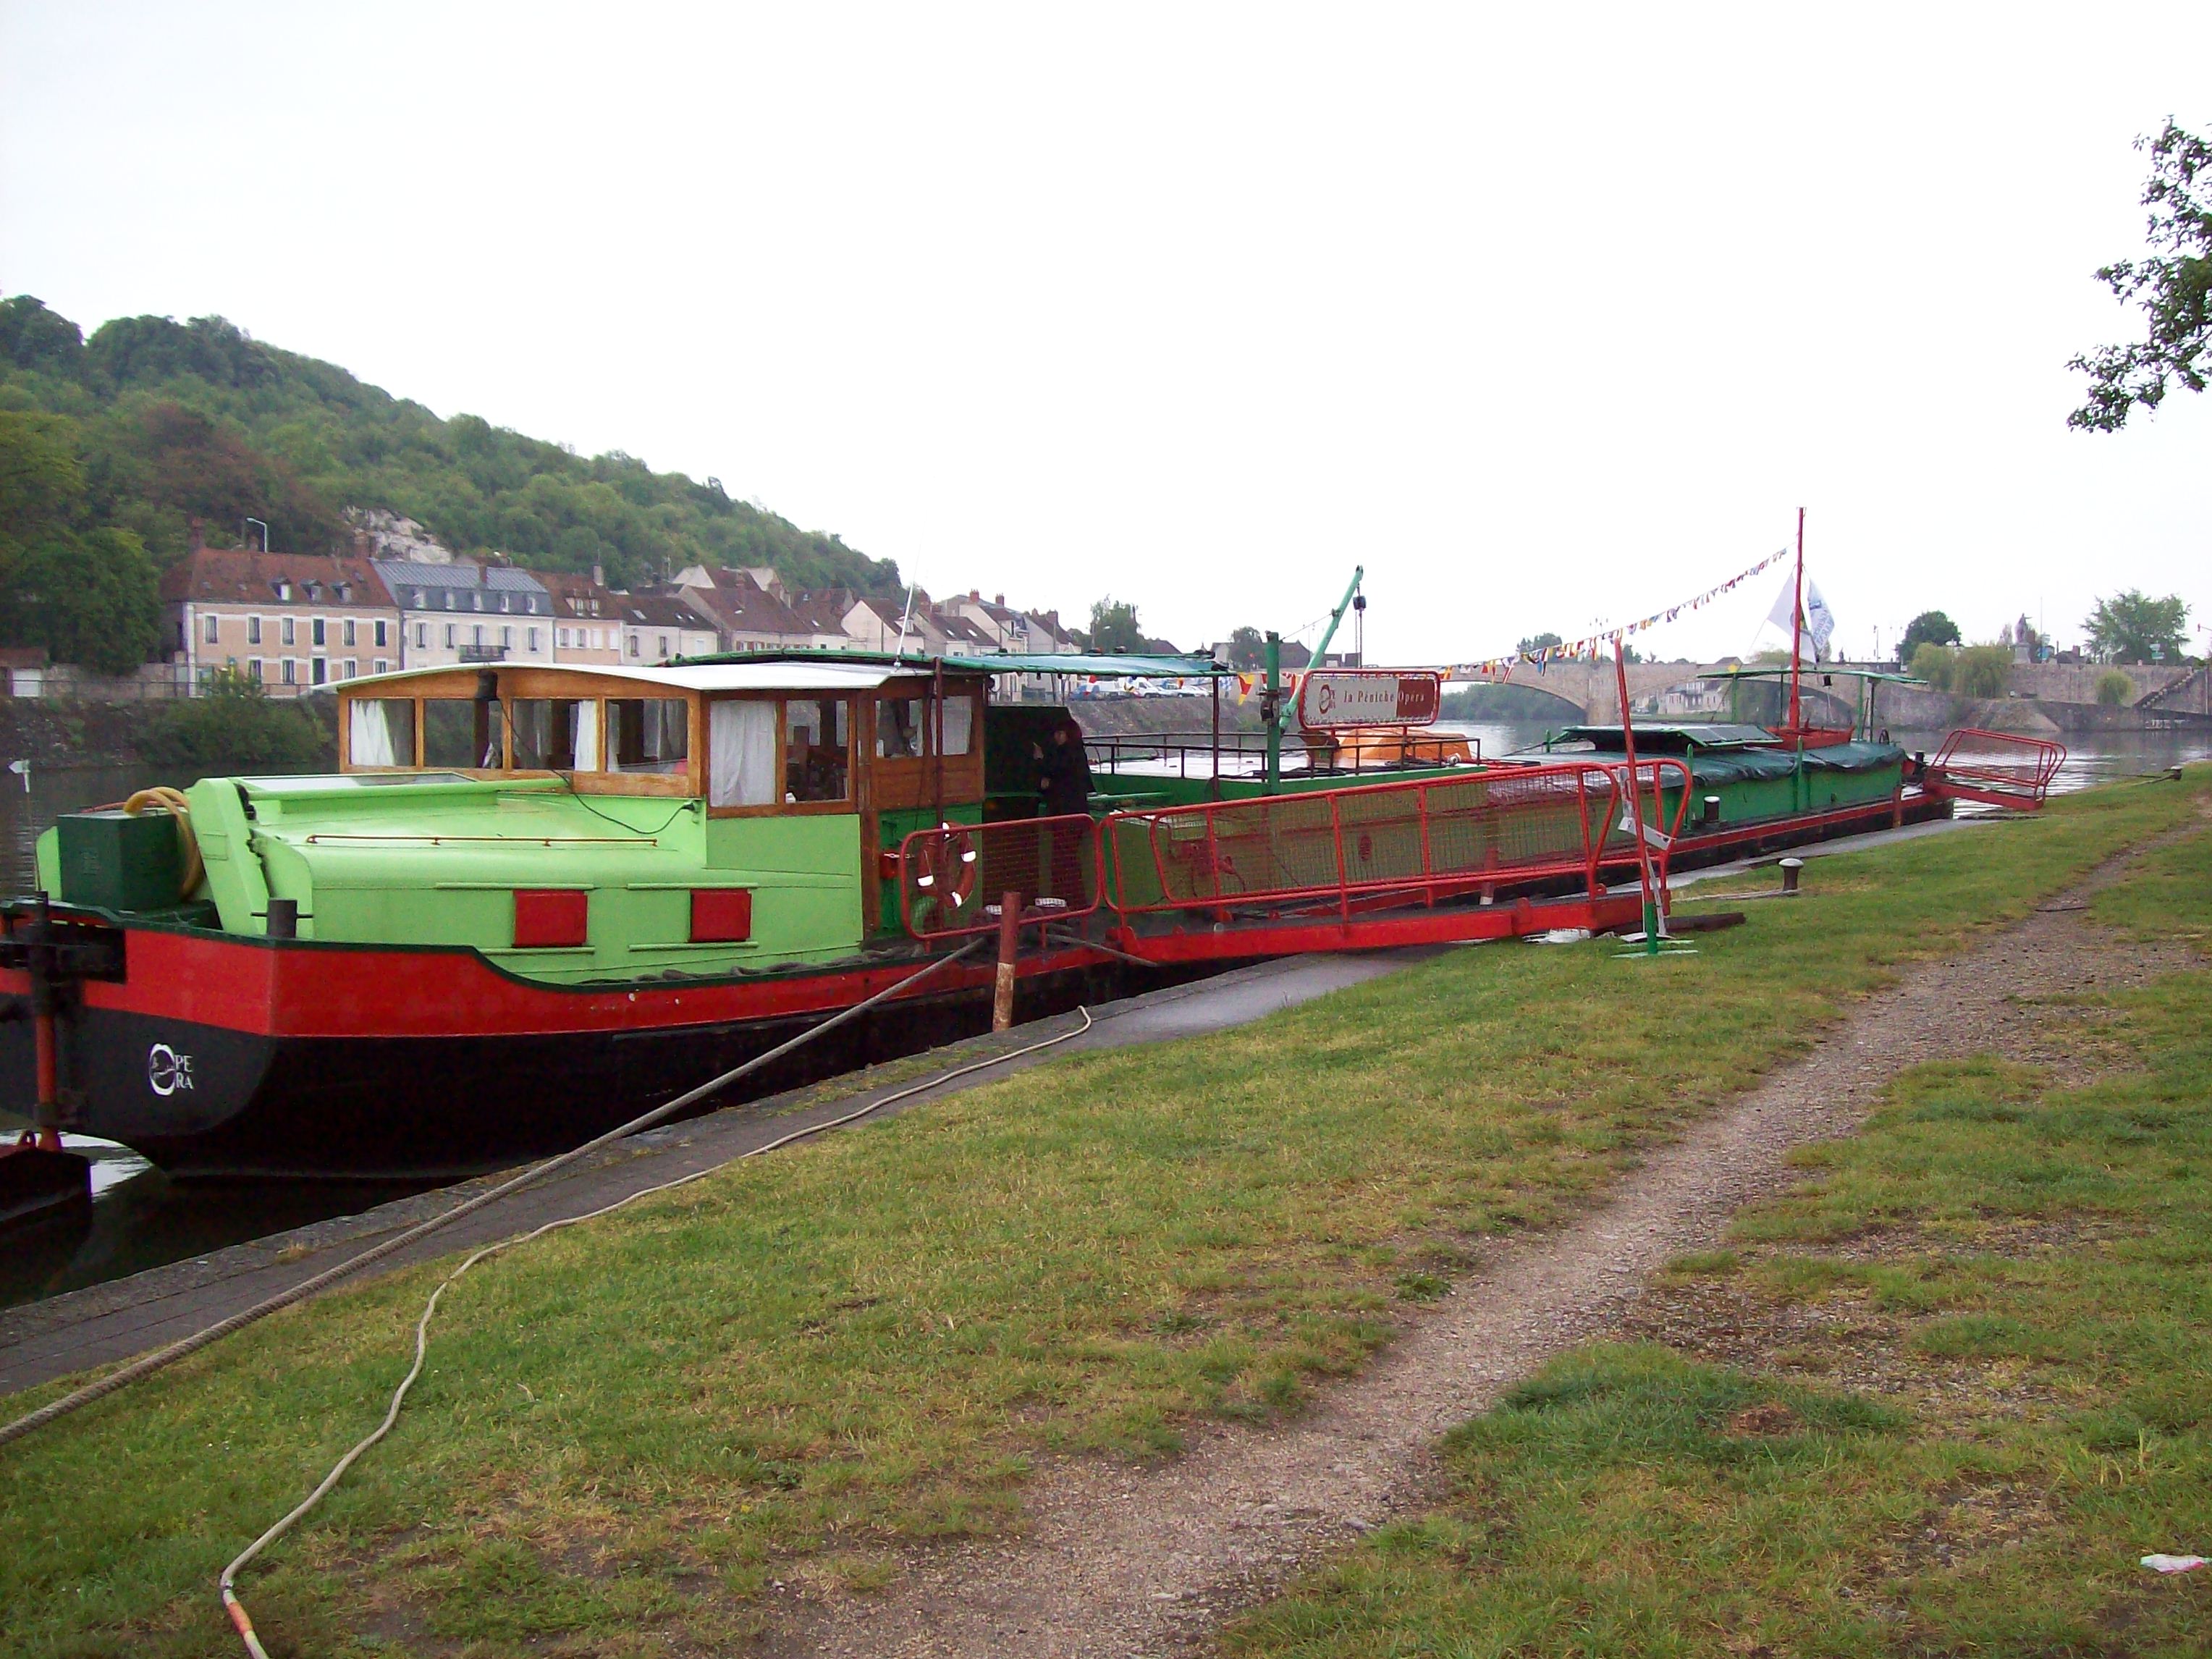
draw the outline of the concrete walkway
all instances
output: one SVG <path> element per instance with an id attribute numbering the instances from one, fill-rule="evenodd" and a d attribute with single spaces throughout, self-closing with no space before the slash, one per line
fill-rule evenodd
<path id="1" fill-rule="evenodd" d="M 433 1191 L 0 1312 L 0 1395 L 126 1358 L 179 1339 L 288 1288 L 507 1177 L 496 1175 Z M 363 1279 L 602 1207 L 641 1189 L 721 1164 L 807 1125 L 828 1122 L 935 1074 L 1079 1028 L 1080 1017 L 1071 1013 L 951 1045 L 843 1078 L 678 1122 L 620 1142 L 538 1187 L 525 1189 L 365 1271 Z M 1407 966 L 1435 952 L 1423 950 L 1287 957 L 1093 1008 L 1093 1029 L 1041 1054 L 1024 1057 L 908 1097 L 878 1115 L 890 1117 L 1058 1056 L 1197 1036 L 1236 1026 Z"/>

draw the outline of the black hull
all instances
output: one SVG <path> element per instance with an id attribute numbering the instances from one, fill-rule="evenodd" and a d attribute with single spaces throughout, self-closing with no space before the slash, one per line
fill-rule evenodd
<path id="1" fill-rule="evenodd" d="M 71 1113 L 70 1129 L 125 1144 L 175 1177 L 452 1179 L 506 1167 L 573 1147 L 764 1053 L 828 1018 L 823 1013 L 697 1026 L 520 1036 L 441 1037 L 275 1037 L 111 1009 L 76 1008 L 62 1020 L 65 1068 L 84 1104 Z M 769 1064 L 696 1107 L 698 1112 L 757 1098 L 989 1030 L 988 992 L 967 992 L 885 1005 Z M 1115 970 L 1091 967 L 1023 981 L 1019 1014 L 1026 1019 L 1115 994 Z M 147 1103 L 143 1059 L 155 1043 L 191 1056 L 191 1085 Z M 17 1095 L 33 1063 L 27 1025 L 0 1026 L 0 1075 Z"/>

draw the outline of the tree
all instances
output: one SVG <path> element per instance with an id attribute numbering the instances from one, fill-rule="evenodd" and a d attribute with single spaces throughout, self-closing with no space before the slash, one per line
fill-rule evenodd
<path id="1" fill-rule="evenodd" d="M 1956 623 L 1941 611 L 1926 611 L 1915 617 L 1908 625 L 1899 649 L 1899 661 L 1910 664 L 1914 661 L 1917 648 L 1924 642 L 1942 646 L 1960 644 L 1962 635 Z"/>
<path id="2" fill-rule="evenodd" d="M 1952 689 L 1956 654 L 1950 647 L 1931 641 L 1923 641 L 1914 650 L 1909 660 L 1910 672 L 1935 689 L 1948 691 Z"/>
<path id="3" fill-rule="evenodd" d="M 1564 643 L 1562 637 L 1555 633 L 1546 632 L 1520 640 L 1516 647 L 1517 653 L 1525 655 L 1544 649 L 1559 647 Z"/>
<path id="4" fill-rule="evenodd" d="M 2102 706 L 2117 708 L 2127 705 L 2135 696 L 2136 688 L 2129 677 L 2117 670 L 2108 670 L 2097 678 L 2094 693 L 2096 702 Z"/>
<path id="5" fill-rule="evenodd" d="M 2157 137 L 2136 140 L 2136 149 L 2149 150 L 2153 165 L 2141 202 L 2151 210 L 2146 237 L 2154 252 L 2141 260 L 2124 260 L 2100 268 L 2095 274 L 2122 302 L 2140 301 L 2148 320 L 2148 339 L 2130 344 L 2105 347 L 2072 360 L 2068 366 L 2092 376 L 2087 401 L 2068 416 L 2068 426 L 2081 430 L 2118 431 L 2136 407 L 2155 410 L 2174 382 L 2201 393 L 2212 373 L 2212 195 L 2200 187 L 2199 178 L 2212 185 L 2212 143 L 2183 131 L 2170 118 Z"/>
<path id="6" fill-rule="evenodd" d="M 16 367 L 73 378 L 82 372 L 84 343 L 77 325 L 48 309 L 35 297 L 18 295 L 0 301 L 0 362 L 12 362 Z"/>
<path id="7" fill-rule="evenodd" d="M 66 418 L 0 410 L 0 643 L 43 646 L 53 659 L 112 674 L 128 673 L 149 656 L 159 639 L 157 574 L 142 542 L 130 532 L 108 526 L 79 527 L 87 515 L 85 477 L 73 448 L 80 429 Z"/>
<path id="8" fill-rule="evenodd" d="M 2014 654 L 2010 647 L 1995 644 L 1981 644 L 1967 647 L 1957 653 L 1952 676 L 1952 689 L 1960 696 L 1987 700 L 2003 697 L 2008 689 Z"/>
<path id="9" fill-rule="evenodd" d="M 53 526 L 25 544 L 0 545 L 0 639 L 16 645 L 43 645 L 52 658 L 109 675 L 126 675 L 149 659 L 160 638 L 160 613 L 156 571 L 141 541 L 130 532 L 102 527 L 79 533 Z"/>
<path id="10" fill-rule="evenodd" d="M 218 670 L 198 697 L 170 704 L 150 715 L 136 744 L 143 759 L 154 765 L 177 769 L 181 776 L 228 771 L 275 773 L 327 771 L 336 768 L 335 738 L 301 698 L 279 702 L 267 699 L 259 681 L 228 670 Z"/>
<path id="11" fill-rule="evenodd" d="M 1109 596 L 1094 603 L 1091 613 L 1091 650 L 1105 653 L 1119 650 L 1140 653 L 1144 648 L 1144 639 L 1139 624 L 1137 607 L 1132 603 L 1115 601 Z"/>
<path id="12" fill-rule="evenodd" d="M 2153 600 L 2138 590 L 2132 589 L 2098 602 L 2091 616 L 2082 623 L 2090 648 L 2098 655 L 2125 665 L 2159 661 L 2176 663 L 2182 661 L 2189 607 L 2177 594 Z"/>
<path id="13" fill-rule="evenodd" d="M 1237 627 L 1229 639 L 1229 662 L 1231 666 L 1240 669 L 1256 669 L 1264 665 L 1264 639 L 1261 630 L 1249 625 Z"/>

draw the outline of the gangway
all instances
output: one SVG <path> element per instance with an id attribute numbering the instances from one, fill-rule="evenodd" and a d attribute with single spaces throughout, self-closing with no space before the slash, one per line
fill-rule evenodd
<path id="1" fill-rule="evenodd" d="M 1972 728 L 1954 730 L 1918 780 L 1923 792 L 1931 799 L 1965 801 L 2001 808 L 2031 811 L 2040 807 L 2068 754 L 2063 744 L 2038 738 Z"/>
<path id="2" fill-rule="evenodd" d="M 1113 812 L 1098 821 L 1075 816 L 939 827 L 912 833 L 900 848 L 901 913 L 909 933 L 927 940 L 980 933 L 998 925 L 992 902 L 1016 891 L 1030 913 L 1079 923 L 1114 953 L 1163 964 L 1638 926 L 1641 894 L 1608 890 L 1636 875 L 1640 854 L 1630 826 L 1627 766 L 1571 763 L 1268 797 Z M 1683 761 L 1656 757 L 1635 766 L 1654 877 L 1663 891 L 1666 856 L 1692 793 Z"/>

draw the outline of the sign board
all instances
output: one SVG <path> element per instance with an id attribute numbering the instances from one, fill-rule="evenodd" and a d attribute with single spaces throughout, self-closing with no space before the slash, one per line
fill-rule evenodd
<path id="1" fill-rule="evenodd" d="M 1307 673 L 1300 690 L 1297 706 L 1300 725 L 1306 730 L 1330 730 L 1374 726 L 1425 726 L 1436 720 L 1441 707 L 1442 676 L 1436 672 L 1378 670 L 1322 670 Z"/>

